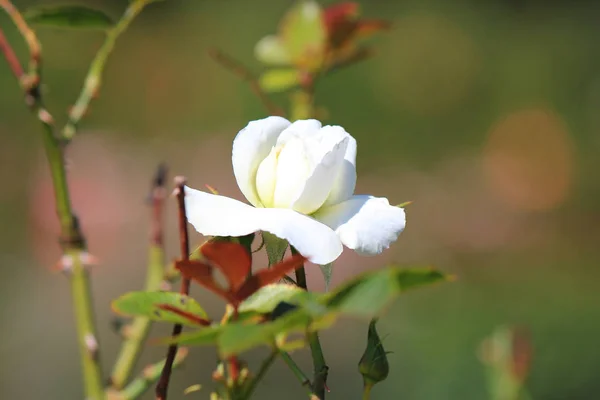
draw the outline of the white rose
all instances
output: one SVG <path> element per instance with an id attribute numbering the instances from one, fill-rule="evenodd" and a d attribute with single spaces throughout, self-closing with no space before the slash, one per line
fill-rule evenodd
<path id="1" fill-rule="evenodd" d="M 317 120 L 301 120 L 291 123 L 282 117 L 270 117 L 251 122 L 237 135 L 233 143 L 232 160 L 234 173 L 239 187 L 252 206 L 227 197 L 208 193 L 186 187 L 186 207 L 188 220 L 201 234 L 213 236 L 241 236 L 260 231 L 266 231 L 286 240 L 313 263 L 327 264 L 338 258 L 344 246 L 366 255 L 379 254 L 395 240 L 405 227 L 405 214 L 403 209 L 389 204 L 387 199 L 364 195 L 355 195 L 357 141 L 340 126 L 323 126 Z"/>

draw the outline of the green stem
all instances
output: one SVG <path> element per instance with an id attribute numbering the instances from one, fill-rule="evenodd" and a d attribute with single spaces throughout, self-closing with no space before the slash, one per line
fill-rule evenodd
<path id="1" fill-rule="evenodd" d="M 98 338 L 94 318 L 88 273 L 84 264 L 85 258 L 89 256 L 86 252 L 85 241 L 78 222 L 72 210 L 65 169 L 64 149 L 54 135 L 53 118 L 44 107 L 40 89 L 41 48 L 33 30 L 31 30 L 17 9 L 7 0 L 0 0 L 0 5 L 7 13 L 17 27 L 27 43 L 30 51 L 30 68 L 29 77 L 17 76 L 26 93 L 26 103 L 42 124 L 44 145 L 50 169 L 54 189 L 56 210 L 60 225 L 63 256 L 61 263 L 64 270 L 70 272 L 71 289 L 83 375 L 86 398 L 97 400 L 104 399 L 104 390 L 98 354 Z"/>
<path id="2" fill-rule="evenodd" d="M 258 384 L 264 377 L 271 366 L 275 360 L 278 354 L 278 351 L 274 350 L 262 363 L 258 372 L 256 376 L 252 379 L 244 392 L 243 391 L 242 399 L 249 399 L 253 393 L 256 388 Z"/>
<path id="3" fill-rule="evenodd" d="M 136 317 L 126 331 L 126 338 L 122 345 L 111 375 L 111 383 L 116 388 L 122 388 L 126 383 L 130 377 L 141 352 L 141 350 L 148 335 L 151 325 L 151 320 L 145 317 Z M 157 291 L 160 289 L 164 272 L 163 268 L 164 252 L 162 248 L 154 246 L 150 248 L 150 261 L 148 266 L 147 281 L 145 287 L 145 291 Z"/>
<path id="4" fill-rule="evenodd" d="M 111 392 L 112 396 L 110 399 L 121 400 L 135 400 L 142 396 L 159 378 L 165 363 L 165 359 L 145 368 L 141 375 L 126 386 L 123 390 Z M 187 348 L 179 348 L 173 363 L 173 369 L 181 366 L 188 353 Z"/>
<path id="5" fill-rule="evenodd" d="M 312 389 L 315 395 L 321 400 L 325 399 L 326 383 L 328 375 L 328 368 L 320 342 L 318 332 L 314 331 L 306 332 L 307 339 L 311 352 L 313 364 L 313 380 Z M 303 266 L 295 270 L 296 277 L 296 281 L 299 287 L 308 290 L 305 270 Z M 291 245 L 291 250 L 292 254 L 298 254 L 297 250 Z"/>
<path id="6" fill-rule="evenodd" d="M 311 385 L 310 379 L 308 377 L 300 368 L 287 352 L 281 351 L 280 355 L 282 359 L 290 369 L 293 373 L 302 386 L 307 388 L 309 393 L 312 394 Z"/>
<path id="7" fill-rule="evenodd" d="M 143 9 L 148 4 L 154 0 L 136 0 L 131 2 L 120 19 L 114 27 L 107 32 L 106 39 L 97 53 L 91 64 L 85 80 L 84 85 L 77 100 L 68 113 L 68 119 L 62 133 L 63 138 L 70 141 L 76 133 L 77 126 L 81 119 L 85 114 L 92 99 L 96 96 L 101 84 L 103 71 L 108 58 L 114 48 L 117 39 L 129 26 L 134 19 Z"/>
<path id="8" fill-rule="evenodd" d="M 373 385 L 369 383 L 365 383 L 364 385 L 363 392 L 362 400 L 370 400 L 371 396 L 370 396 Z"/>

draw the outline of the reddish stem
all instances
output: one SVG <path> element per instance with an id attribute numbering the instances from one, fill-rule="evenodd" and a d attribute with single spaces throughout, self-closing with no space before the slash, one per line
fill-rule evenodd
<path id="1" fill-rule="evenodd" d="M 179 215 L 180 246 L 181 250 L 181 259 L 185 260 L 189 260 L 189 240 L 187 226 L 187 222 L 185 206 L 185 178 L 178 176 L 175 180 L 177 188 L 177 195 Z M 155 390 L 157 400 L 166 400 L 169 383 L 173 364 L 177 351 L 178 345 L 174 344 L 169 346 L 166 358 L 165 364 Z M 182 278 L 181 282 L 180 293 L 187 295 L 189 294 L 190 283 L 189 279 Z M 182 330 L 182 324 L 175 324 L 172 333 L 172 337 L 178 336 Z"/>
<path id="2" fill-rule="evenodd" d="M 24 74 L 24 71 L 20 62 L 14 51 L 8 42 L 2 30 L 0 28 L 0 50 L 3 54 L 11 70 L 17 79 L 20 81 Z"/>

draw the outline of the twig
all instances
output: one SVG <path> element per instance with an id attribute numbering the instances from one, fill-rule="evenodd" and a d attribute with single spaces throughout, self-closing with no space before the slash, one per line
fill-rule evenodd
<path id="1" fill-rule="evenodd" d="M 67 141 L 71 140 L 76 133 L 77 126 L 81 119 L 85 114 L 92 99 L 96 97 L 102 81 L 102 74 L 109 55 L 113 50 L 118 37 L 126 30 L 135 18 L 143 9 L 147 5 L 154 0 L 137 0 L 131 1 L 119 21 L 108 31 L 104 42 L 96 54 L 91 64 L 84 82 L 84 85 L 77 100 L 71 108 L 68 114 L 68 119 L 62 131 L 62 139 Z"/>
<path id="2" fill-rule="evenodd" d="M 144 290 L 150 292 L 160 290 L 164 275 L 164 270 L 163 223 L 164 204 L 166 196 L 165 182 L 167 173 L 165 165 L 160 165 L 155 175 L 149 197 L 151 208 L 151 218 L 150 241 L 146 279 Z M 126 334 L 112 371 L 111 378 L 111 384 L 114 389 L 118 390 L 124 387 L 130 378 L 152 324 L 151 320 L 146 317 L 136 317 L 125 330 Z"/>
<path id="3" fill-rule="evenodd" d="M 328 375 L 328 369 L 319 338 L 318 333 L 314 331 L 306 332 L 307 339 L 311 352 L 313 363 L 313 380 L 312 389 L 315 395 L 321 400 L 325 400 L 325 393 L 327 388 L 326 383 Z M 304 266 L 295 270 L 296 276 L 296 281 L 299 287 L 308 290 L 307 286 L 305 269 Z M 297 250 L 292 245 L 291 248 L 292 254 L 298 254 Z"/>
<path id="4" fill-rule="evenodd" d="M 236 75 L 249 84 L 252 91 L 259 99 L 269 113 L 270 115 L 281 116 L 285 116 L 283 109 L 275 104 L 262 89 L 256 76 L 245 66 L 240 62 L 236 60 L 232 57 L 217 49 L 213 48 L 209 49 L 208 53 L 216 62 Z"/>
<path id="5" fill-rule="evenodd" d="M 20 82 L 24 74 L 24 71 L 15 53 L 12 48 L 9 44 L 4 35 L 2 30 L 0 28 L 0 50 L 4 55 L 11 70 Z"/>
<path id="6" fill-rule="evenodd" d="M 302 386 L 308 389 L 309 394 L 312 394 L 312 388 L 311 390 L 312 385 L 308 377 L 300 368 L 287 352 L 280 351 L 280 355 L 282 359 L 290 369 L 293 373 Z"/>
<path id="7" fill-rule="evenodd" d="M 244 392 L 242 398 L 245 399 L 249 399 L 256 388 L 258 384 L 264 377 L 271 366 L 275 360 L 278 354 L 278 350 L 273 350 L 269 356 L 263 361 L 257 374 L 251 381 L 249 385 Z"/>
<path id="8" fill-rule="evenodd" d="M 165 365 L 165 360 L 148 366 L 143 370 L 142 374 L 130 383 L 121 391 L 113 391 L 108 393 L 108 400 L 134 400 L 139 398 L 151 387 L 154 382 L 158 380 Z M 178 348 L 172 368 L 176 368 L 182 365 L 189 352 L 187 348 Z"/>
<path id="9" fill-rule="evenodd" d="M 175 177 L 179 213 L 178 214 L 180 237 L 180 248 L 182 260 L 189 260 L 189 242 L 185 204 L 185 178 L 181 177 Z M 168 388 L 173 364 L 177 350 L 177 343 L 169 346 L 164 366 L 162 370 L 160 378 L 157 384 L 155 393 L 157 400 L 165 400 L 167 397 Z M 180 293 L 187 295 L 189 294 L 190 280 L 182 278 L 181 282 Z M 178 336 L 182 330 L 182 324 L 175 324 L 172 333 L 172 337 Z"/>
<path id="10" fill-rule="evenodd" d="M 104 393 L 99 356 L 99 348 L 93 312 L 88 272 L 84 262 L 91 257 L 86 251 L 86 244 L 77 218 L 72 210 L 65 169 L 64 149 L 54 135 L 53 118 L 44 107 L 40 90 L 40 75 L 41 55 L 39 43 L 35 35 L 16 8 L 7 0 L 0 0 L 0 5 L 9 15 L 27 42 L 30 54 L 30 72 L 26 80 L 23 74 L 17 77 L 25 91 L 27 104 L 41 122 L 44 129 L 44 144 L 49 164 L 54 188 L 56 209 L 60 224 L 61 235 L 60 239 L 63 251 L 62 262 L 63 269 L 69 272 L 71 283 L 71 290 L 74 307 L 78 341 L 81 358 L 86 398 L 97 400 L 103 399 Z M 4 55 L 10 57 L 10 52 L 4 51 Z"/>

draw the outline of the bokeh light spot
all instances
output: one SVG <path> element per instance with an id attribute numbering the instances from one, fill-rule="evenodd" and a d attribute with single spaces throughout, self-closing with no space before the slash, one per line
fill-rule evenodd
<path id="1" fill-rule="evenodd" d="M 533 108 L 512 113 L 492 127 L 484 151 L 483 166 L 489 186 L 493 193 L 508 205 L 516 209 L 528 211 L 543 211 L 552 209 L 563 203 L 568 196 L 572 182 L 573 171 L 574 147 L 566 127 L 559 116 L 549 110 L 541 108 Z"/>

